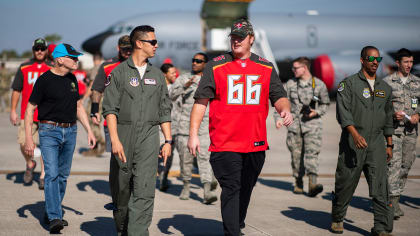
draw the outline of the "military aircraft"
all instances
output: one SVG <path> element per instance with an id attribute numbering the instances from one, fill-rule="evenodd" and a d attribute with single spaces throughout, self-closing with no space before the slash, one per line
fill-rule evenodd
<path id="1" fill-rule="evenodd" d="M 360 50 L 367 45 L 373 45 L 379 48 L 384 59 L 378 71 L 379 76 L 383 76 L 390 72 L 390 67 L 394 65 L 391 55 L 401 47 L 420 52 L 420 32 L 417 28 L 420 24 L 420 17 L 353 16 L 335 15 L 336 16 L 301 14 L 257 13 L 249 16 L 254 27 L 263 36 L 261 40 L 267 42 L 274 58 L 266 57 L 279 63 L 290 60 L 299 56 L 307 56 L 313 59 L 313 73 L 325 82 L 330 92 L 336 91 L 338 83 L 347 76 L 356 72 L 360 69 Z M 201 51 L 202 27 L 199 12 L 160 12 L 141 15 L 124 20 L 112 25 L 109 29 L 90 38 L 82 44 L 82 48 L 86 51 L 93 54 L 101 51 L 105 58 L 116 56 L 116 47 L 118 38 L 122 35 L 129 34 L 134 27 L 138 25 L 148 24 L 155 27 L 159 46 L 157 53 L 151 62 L 160 65 L 165 58 L 171 58 L 175 66 L 189 70 L 191 66 L 191 58 L 195 52 Z M 280 66 L 280 75 L 290 75 L 290 67 Z M 227 33 L 230 29 L 226 29 L 224 38 L 227 42 Z"/>

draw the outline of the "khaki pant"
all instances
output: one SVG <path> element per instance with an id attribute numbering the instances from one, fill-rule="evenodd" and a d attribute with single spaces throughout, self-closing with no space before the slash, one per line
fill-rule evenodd
<path id="1" fill-rule="evenodd" d="M 19 125 L 18 132 L 18 136 L 17 140 L 19 144 L 23 145 L 25 142 L 25 131 L 24 122 L 22 119 Z M 35 145 L 39 145 L 39 139 L 38 130 L 39 126 L 38 123 L 33 123 L 32 128 L 32 134 L 33 140 L 35 144 Z"/>

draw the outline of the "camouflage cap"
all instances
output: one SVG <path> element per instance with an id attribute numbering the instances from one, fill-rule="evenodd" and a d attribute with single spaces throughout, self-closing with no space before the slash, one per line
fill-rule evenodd
<path id="1" fill-rule="evenodd" d="M 235 20 L 232 25 L 231 28 L 231 32 L 229 35 L 229 36 L 233 35 L 237 35 L 241 37 L 241 38 L 245 38 L 248 35 L 254 35 L 254 33 L 252 25 L 249 21 L 249 20 L 245 18 L 240 18 L 242 19 Z"/>
<path id="2" fill-rule="evenodd" d="M 32 46 L 33 46 L 34 49 L 37 45 L 38 46 L 47 48 L 47 43 L 45 39 L 41 38 L 36 38 L 38 39 L 35 39 Z"/>
<path id="3" fill-rule="evenodd" d="M 132 47 L 131 44 L 129 35 L 124 35 L 120 37 L 118 41 L 118 46 L 121 48 L 130 48 Z"/>

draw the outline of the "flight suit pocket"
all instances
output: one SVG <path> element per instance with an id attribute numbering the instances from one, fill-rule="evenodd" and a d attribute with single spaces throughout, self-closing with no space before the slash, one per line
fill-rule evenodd
<path id="1" fill-rule="evenodd" d="M 120 104 L 120 108 L 119 113 L 118 120 L 120 123 L 123 122 L 128 123 L 126 122 L 131 122 L 131 114 L 134 97 L 134 94 L 126 88 L 125 87 L 121 96 Z"/>

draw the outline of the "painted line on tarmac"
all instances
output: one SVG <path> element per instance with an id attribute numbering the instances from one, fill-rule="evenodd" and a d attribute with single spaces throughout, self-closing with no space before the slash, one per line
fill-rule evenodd
<path id="1" fill-rule="evenodd" d="M 86 176 L 90 175 L 95 176 L 109 176 L 109 172 L 105 171 L 71 171 L 71 175 L 82 176 Z M 293 176 L 289 173 L 262 173 L 258 176 L 261 177 L 291 177 Z M 0 170 L 0 175 L 15 174 L 23 174 L 24 172 L 25 171 L 7 170 Z M 180 171 L 170 171 L 168 175 L 170 177 L 179 177 L 180 175 Z M 321 178 L 335 178 L 335 174 L 319 174 L 318 177 Z M 420 175 L 410 175 L 409 174 L 408 179 L 420 179 Z M 200 178 L 199 174 L 192 174 L 193 179 L 194 178 Z M 362 173 L 361 178 L 364 178 L 364 175 Z M 39 172 L 35 172 L 33 173 L 38 173 L 39 175 Z"/>
<path id="2" fill-rule="evenodd" d="M 268 236 L 272 236 L 272 235 L 260 229 L 255 226 L 248 224 L 245 225 L 248 226 L 253 229 L 264 235 Z"/>

